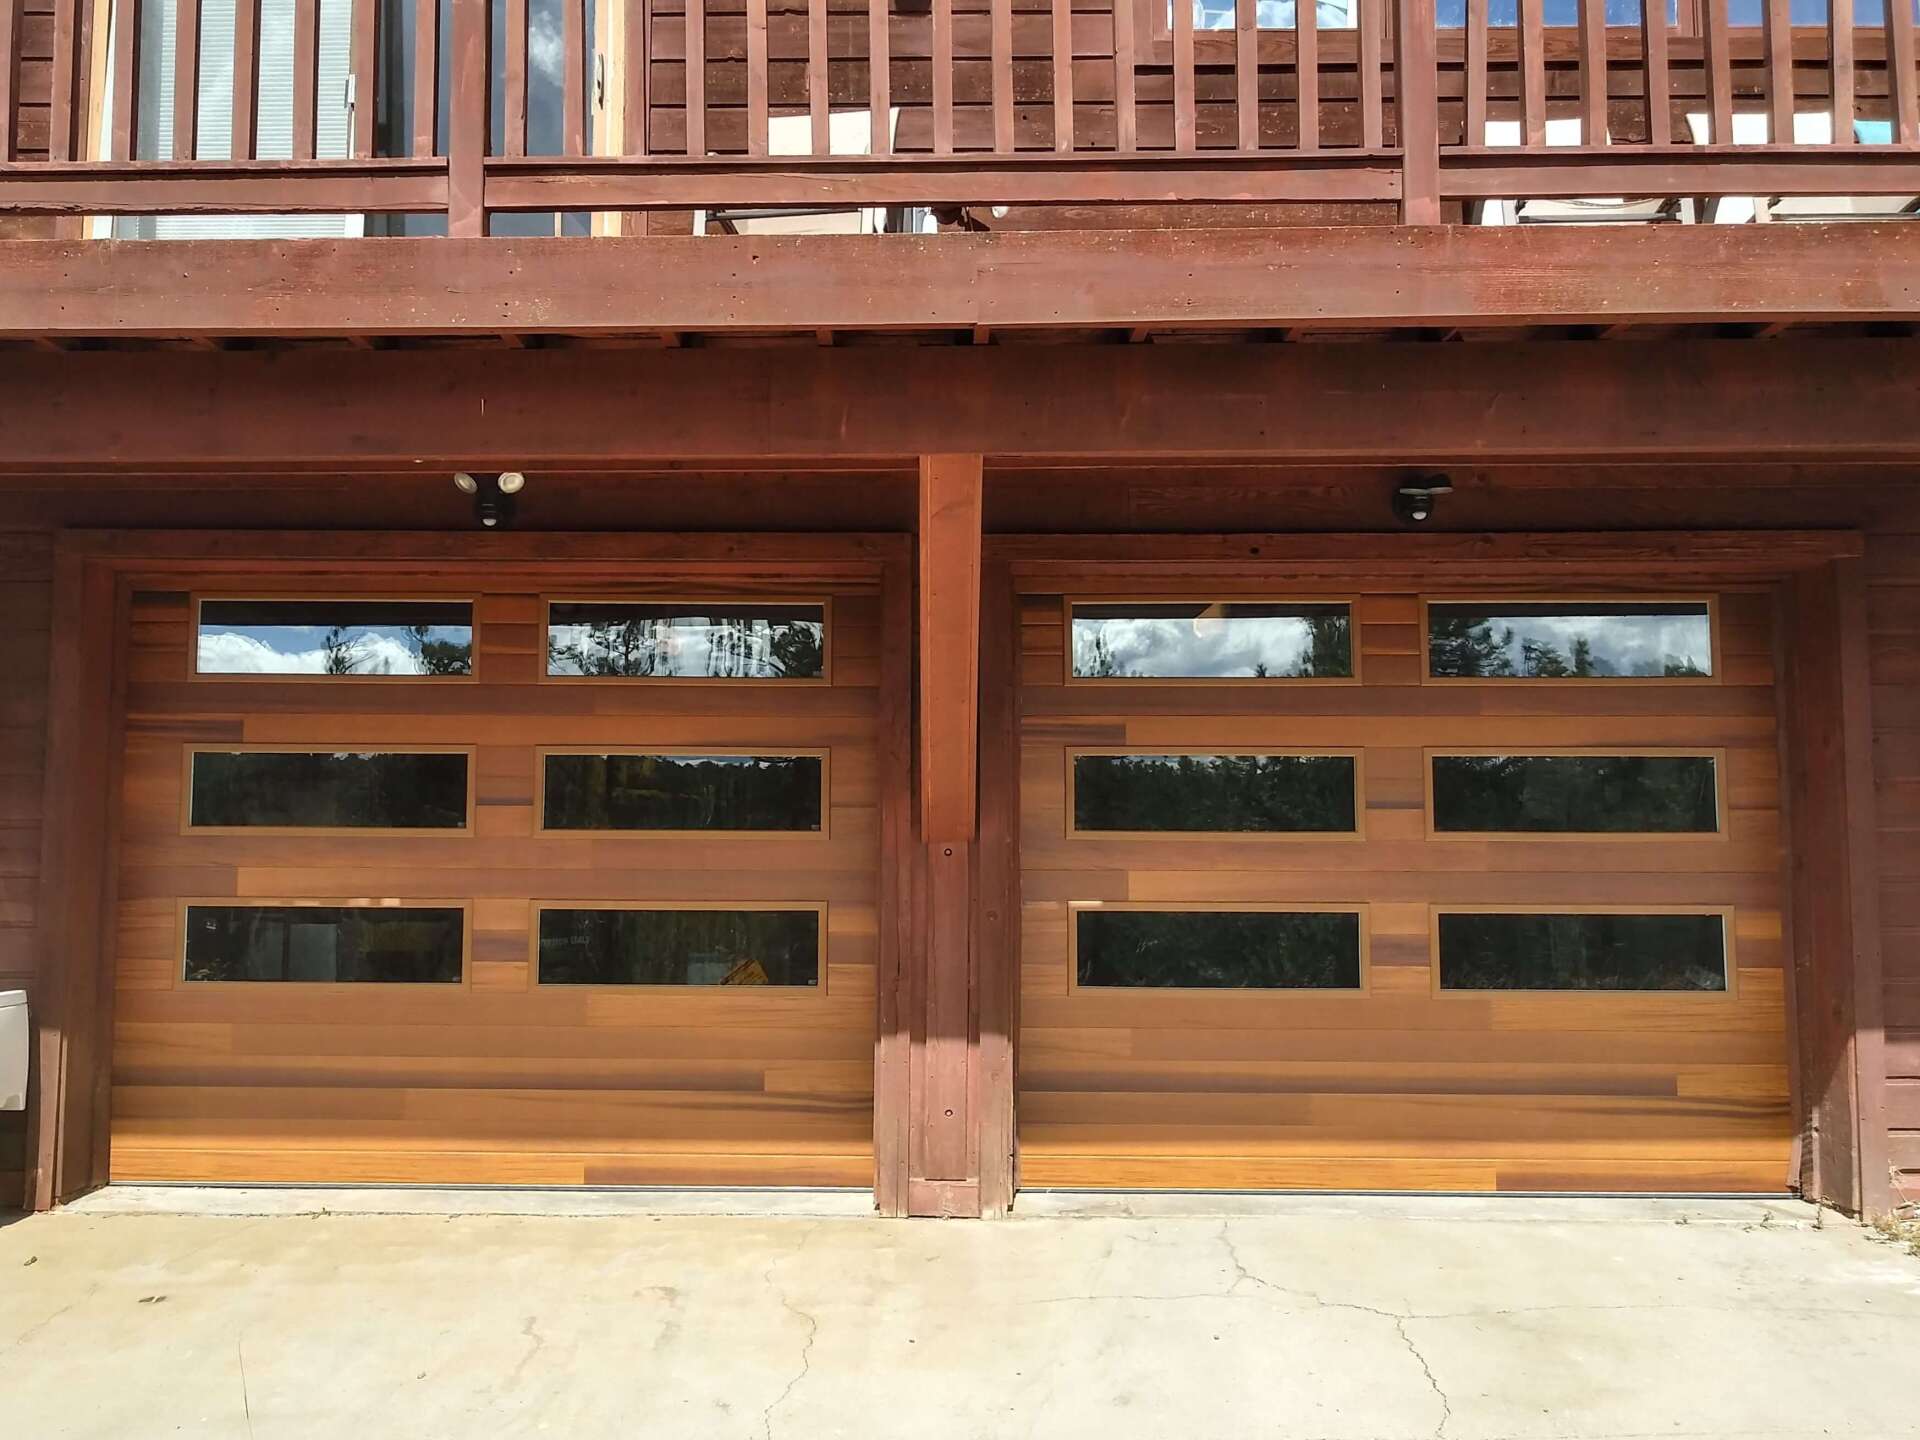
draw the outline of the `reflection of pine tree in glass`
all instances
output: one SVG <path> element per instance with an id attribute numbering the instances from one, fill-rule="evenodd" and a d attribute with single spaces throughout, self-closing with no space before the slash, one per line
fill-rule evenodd
<path id="1" fill-rule="evenodd" d="M 345 626 L 336 626 L 329 630 L 323 641 L 323 673 L 338 676 L 357 674 L 360 658 L 355 638 Z"/>
<path id="2" fill-rule="evenodd" d="M 1444 677 L 1510 677 L 1516 674 L 1511 655 L 1515 632 L 1508 628 L 1496 634 L 1490 620 L 1434 614 L 1430 619 L 1429 652 L 1431 674 Z"/>
<path id="3" fill-rule="evenodd" d="M 800 678 L 824 675 L 824 628 L 811 622 L 799 621 L 775 626 L 768 661 L 775 676 Z"/>
<path id="4" fill-rule="evenodd" d="M 411 649 L 418 659 L 419 673 L 432 676 L 461 675 L 471 672 L 471 642 L 461 643 L 431 637 L 431 627 L 424 625 L 405 626 L 405 633 Z"/>
<path id="5" fill-rule="evenodd" d="M 1316 615 L 1308 618 L 1309 642 L 1307 650 L 1294 674 L 1300 678 L 1321 677 L 1344 677 L 1352 674 L 1351 652 L 1348 615 L 1344 612 L 1336 615 Z"/>
<path id="6" fill-rule="evenodd" d="M 1076 827 L 1089 830 L 1242 833 L 1265 832 L 1350 832 L 1355 826 L 1354 767 L 1350 757 L 1246 755 L 1116 756 L 1082 755 L 1075 758 L 1074 810 Z"/>

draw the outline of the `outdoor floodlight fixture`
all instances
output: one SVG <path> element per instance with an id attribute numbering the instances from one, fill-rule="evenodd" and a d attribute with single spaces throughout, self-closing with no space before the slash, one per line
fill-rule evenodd
<path id="1" fill-rule="evenodd" d="M 1403 524 L 1414 525 L 1423 524 L 1430 520 L 1438 497 L 1452 493 L 1453 487 L 1449 478 L 1441 473 L 1417 476 L 1399 486 L 1393 494 L 1393 512 Z"/>
<path id="2" fill-rule="evenodd" d="M 526 478 L 521 472 L 507 472 L 496 474 L 480 474 L 459 471 L 453 477 L 455 486 L 463 493 L 474 497 L 474 517 L 483 528 L 502 529 L 511 525 L 517 509 L 515 498 L 525 487 Z"/>

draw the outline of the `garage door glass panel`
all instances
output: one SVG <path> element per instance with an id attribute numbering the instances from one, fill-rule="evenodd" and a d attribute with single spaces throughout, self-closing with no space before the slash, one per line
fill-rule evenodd
<path id="1" fill-rule="evenodd" d="M 465 912 L 457 907 L 395 907 L 195 904 L 186 908 L 185 979 L 191 982 L 458 983 L 462 976 Z"/>
<path id="2" fill-rule="evenodd" d="M 658 909 L 584 908 L 541 908 L 538 924 L 538 977 L 541 984 L 702 987 L 814 987 L 820 983 L 822 919 L 819 909 Z"/>
<path id="3" fill-rule="evenodd" d="M 1714 912 L 1689 914 L 1659 913 L 1634 914 L 1442 913 L 1437 918 L 1440 983 L 1447 990 L 1621 991 L 1725 991 L 1728 986 L 1724 916 Z"/>
<path id="4" fill-rule="evenodd" d="M 677 831 L 818 833 L 822 828 L 824 759 L 818 755 L 674 754 L 589 754 L 551 753 L 543 758 L 543 827 L 555 831 Z"/>
<path id="5" fill-rule="evenodd" d="M 1265 680 L 1349 678 L 1353 675 L 1350 607 L 1344 603 L 1182 602 L 1071 604 L 1071 675 L 1078 680 Z"/>
<path id="6" fill-rule="evenodd" d="M 1719 830 L 1716 763 L 1712 756 L 1592 755 L 1442 755 L 1431 758 L 1434 829 L 1440 833 L 1713 834 Z"/>
<path id="7" fill-rule="evenodd" d="M 463 830 L 468 822 L 469 756 L 464 753 L 416 753 L 197 751 L 191 757 L 190 824 L 196 828 L 296 828 L 406 830 Z"/>
<path id="8" fill-rule="evenodd" d="M 1163 911 L 1088 907 L 1074 911 L 1075 977 L 1079 987 L 1251 990 L 1358 989 L 1361 983 L 1361 926 L 1359 913 L 1246 910 Z"/>
<path id="9" fill-rule="evenodd" d="M 1434 678 L 1524 679 L 1618 679 L 1707 678 L 1714 673 L 1711 610 L 1705 602 L 1646 602 L 1595 604 L 1561 602 L 1536 604 L 1432 603 L 1427 609 L 1429 673 Z"/>
<path id="10" fill-rule="evenodd" d="M 199 608 L 196 667 L 200 675 L 287 675 L 341 677 L 461 677 L 472 675 L 473 643 L 472 604 L 464 602 L 329 600 L 204 600 Z"/>
<path id="11" fill-rule="evenodd" d="M 1219 754 L 1078 754 L 1072 755 L 1073 827 L 1082 832 L 1256 833 L 1353 833 L 1356 823 L 1356 761 L 1351 755 Z"/>
<path id="12" fill-rule="evenodd" d="M 827 610 L 823 604 L 552 602 L 548 613 L 547 674 L 564 678 L 641 679 L 822 680 L 826 678 Z"/>

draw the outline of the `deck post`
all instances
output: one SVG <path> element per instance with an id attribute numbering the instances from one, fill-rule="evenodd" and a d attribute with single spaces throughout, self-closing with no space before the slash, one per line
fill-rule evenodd
<path id="1" fill-rule="evenodd" d="M 485 164 L 489 141 L 489 57 L 490 39 L 489 8 L 484 0 L 453 0 L 451 12 L 450 57 L 450 82 L 448 102 L 448 198 L 447 233 L 450 238 L 476 238 L 486 235 Z"/>
<path id="2" fill-rule="evenodd" d="M 1402 152 L 1401 222 L 1410 225 L 1435 225 L 1440 224 L 1439 163 L 1438 67 L 1435 0 L 1397 0 L 1394 75 L 1397 103 L 1398 135 Z"/>
<path id="3" fill-rule="evenodd" d="M 915 944 L 901 975 L 909 1024 L 906 1212 L 913 1215 L 976 1216 L 982 1212 L 977 1114 L 980 1051 L 975 1008 L 974 862 L 978 827 L 978 717 L 981 566 L 982 458 L 979 454 L 923 455 L 919 468 L 918 543 L 917 846 L 913 847 Z"/>

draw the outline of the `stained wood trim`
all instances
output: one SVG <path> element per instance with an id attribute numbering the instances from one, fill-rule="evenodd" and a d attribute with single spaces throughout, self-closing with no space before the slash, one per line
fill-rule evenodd
<path id="1" fill-rule="evenodd" d="M 806 842 L 831 838 L 831 747 L 740 746 L 719 742 L 711 745 L 577 745 L 536 747 L 534 758 L 533 789 L 533 833 L 536 839 L 566 840 L 631 841 L 665 840 Z M 643 757 L 661 755 L 745 757 L 808 757 L 820 759 L 820 829 L 813 830 L 665 829 L 552 829 L 545 824 L 546 759 L 556 755 Z M 724 731 L 726 720 L 715 720 Z"/>
<path id="2" fill-rule="evenodd" d="M 1067 839 L 1136 841 L 1177 846 L 1184 841 L 1274 843 L 1288 844 L 1353 842 L 1366 840 L 1365 750 L 1361 748 L 1283 748 L 1226 744 L 1208 746 L 1148 745 L 1108 747 L 1069 745 L 1064 748 L 1065 796 L 1064 833 Z M 1076 824 L 1074 759 L 1083 755 L 1097 756 L 1158 755 L 1293 757 L 1306 758 L 1347 758 L 1353 761 L 1354 829 L 1345 831 L 1082 830 Z"/>
<path id="3" fill-rule="evenodd" d="M 261 744 L 235 742 L 228 744 L 190 744 L 183 746 L 179 833 L 183 836 L 216 836 L 276 838 L 469 838 L 475 834 L 478 748 L 472 745 L 431 745 L 354 742 L 344 745 L 321 742 Z M 454 828 L 247 826 L 201 826 L 192 822 L 193 775 L 196 756 L 207 754 L 304 754 L 413 755 L 460 754 L 468 758 L 464 825 Z"/>
<path id="4" fill-rule="evenodd" d="M 919 611 L 922 838 L 924 842 L 971 841 L 976 835 L 978 666 L 982 538 L 983 466 L 980 454 L 923 455 L 920 465 L 919 539 Z"/>
<path id="5" fill-rule="evenodd" d="M 1724 648 L 1722 644 L 1719 597 L 1714 594 L 1677 594 L 1648 591 L 1624 591 L 1611 594 L 1585 594 L 1507 591 L 1482 593 L 1433 593 L 1420 596 L 1420 684 L 1448 687 L 1475 686 L 1583 687 L 1634 686 L 1683 688 L 1725 684 Z M 1503 604 L 1563 604 L 1572 609 L 1587 605 L 1599 607 L 1615 604 L 1663 603 L 1707 606 L 1712 673 L 1702 676 L 1439 676 L 1432 674 L 1430 609 L 1433 605 L 1474 604 L 1498 605 Z"/>
<path id="6" fill-rule="evenodd" d="M 1124 686 L 1161 687 L 1291 687 L 1352 686 L 1362 684 L 1363 661 L 1358 622 L 1354 619 L 1360 596 L 1352 592 L 1318 595 L 1290 592 L 1282 594 L 1268 591 L 1157 593 L 1137 591 L 1125 594 L 1071 594 L 1062 596 L 1064 632 L 1064 684 L 1077 687 L 1117 688 Z M 1130 604 L 1143 605 L 1169 603 L 1235 603 L 1288 605 L 1344 605 L 1348 610 L 1351 675 L 1341 676 L 1217 677 L 1193 676 L 1180 677 L 1078 676 L 1073 669 L 1072 632 L 1075 606 Z M 1001 537 L 995 537 L 988 543 L 998 550 Z"/>
<path id="7" fill-rule="evenodd" d="M 823 593 L 796 594 L 690 593 L 683 588 L 655 593 L 620 591 L 542 594 L 540 602 L 540 650 L 536 657 L 538 682 L 560 685 L 772 687 L 800 689 L 830 688 L 833 684 L 834 628 L 832 595 Z M 685 605 L 691 609 L 710 609 L 731 604 L 817 606 L 821 608 L 823 629 L 822 674 L 816 677 L 720 676 L 668 676 L 554 675 L 549 670 L 544 649 L 552 629 L 551 610 L 554 604 L 659 605 Z"/>
<path id="8" fill-rule="evenodd" d="M 1425 839 L 1435 842 L 1463 841 L 1483 843 L 1584 842 L 1589 843 L 1616 842 L 1640 845 L 1697 841 L 1723 841 L 1729 839 L 1727 756 L 1726 747 L 1672 747 L 1617 745 L 1567 746 L 1512 745 L 1497 747 L 1429 747 L 1422 750 L 1425 823 Z M 1715 776 L 1716 829 L 1710 832 L 1682 831 L 1613 832 L 1609 831 L 1459 831 L 1438 829 L 1433 784 L 1433 760 L 1453 756 L 1608 758 L 1624 757 L 1703 758 L 1713 761 Z"/>
<path id="9" fill-rule="evenodd" d="M 318 994 L 345 991 L 360 993 L 390 989 L 412 993 L 471 993 L 473 986 L 474 903 L 471 899 L 396 897 L 278 897 L 197 895 L 177 898 L 174 935 L 175 951 L 169 988 L 213 992 Z M 209 908 L 363 909 L 367 910 L 418 909 L 460 910 L 462 915 L 461 977 L 457 983 L 424 981 L 388 982 L 318 981 L 193 981 L 185 976 L 188 910 L 193 907 Z"/>
<path id="10" fill-rule="evenodd" d="M 879 885 L 874 1105 L 875 1199 L 879 1215 L 903 1218 L 919 1203 L 912 1184 L 909 1127 L 912 1098 L 912 1020 L 920 945 L 915 895 L 920 849 L 914 832 L 917 809 L 913 706 L 915 597 L 912 557 L 903 542 L 886 559 L 881 576 L 879 682 L 876 751 L 881 850 Z"/>
<path id="11" fill-rule="evenodd" d="M 1096 901 L 1077 900 L 1068 902 L 1067 947 L 1067 995 L 1091 994 L 1101 996 L 1166 997 L 1175 1004 L 1183 997 L 1203 997 L 1216 1002 L 1224 998 L 1260 1004 L 1281 1004 L 1303 1000 L 1367 1000 L 1371 994 L 1371 906 L 1364 902 L 1330 901 L 1326 902 Z M 1356 914 L 1359 918 L 1359 985 L 1351 988 L 1158 987 L 1082 986 L 1078 979 L 1078 914 L 1092 911 L 1115 911 L 1176 914 L 1201 913 Z"/>
<path id="12" fill-rule="evenodd" d="M 972 1102 L 979 1134 L 979 1214 L 1002 1215 L 1012 1207 L 1017 1182 L 1018 1142 L 1016 1103 L 1021 921 L 1018 681 L 1020 634 L 1017 597 L 1006 565 L 990 561 L 983 567 L 980 630 L 979 832 L 975 856 L 973 919 L 978 1048 Z"/>
<path id="13" fill-rule="evenodd" d="M 1458 904 L 1428 906 L 1431 992 L 1436 999 L 1464 999 L 1484 1001 L 1505 996 L 1558 997 L 1573 1003 L 1597 1003 L 1604 1006 L 1629 1006 L 1636 1002 L 1653 1000 L 1717 1006 L 1729 1005 L 1739 1000 L 1739 970 L 1736 949 L 1736 921 L 1738 907 L 1709 905 L 1613 904 Z M 1717 915 L 1722 918 L 1723 960 L 1726 985 L 1722 991 L 1675 990 L 1483 989 L 1442 986 L 1439 947 L 1439 919 L 1444 914 L 1503 914 L 1551 916 L 1618 915 Z"/>
<path id="14" fill-rule="evenodd" d="M 829 901 L 735 900 L 628 900 L 535 898 L 529 905 L 528 989 L 532 991 L 596 994 L 654 994 L 680 996 L 722 994 L 729 996 L 785 997 L 809 1006 L 822 1002 L 830 991 Z M 540 916 L 546 910 L 767 912 L 812 911 L 819 916 L 817 962 L 819 984 L 815 986 L 732 986 L 584 984 L 549 984 L 539 979 Z"/>

